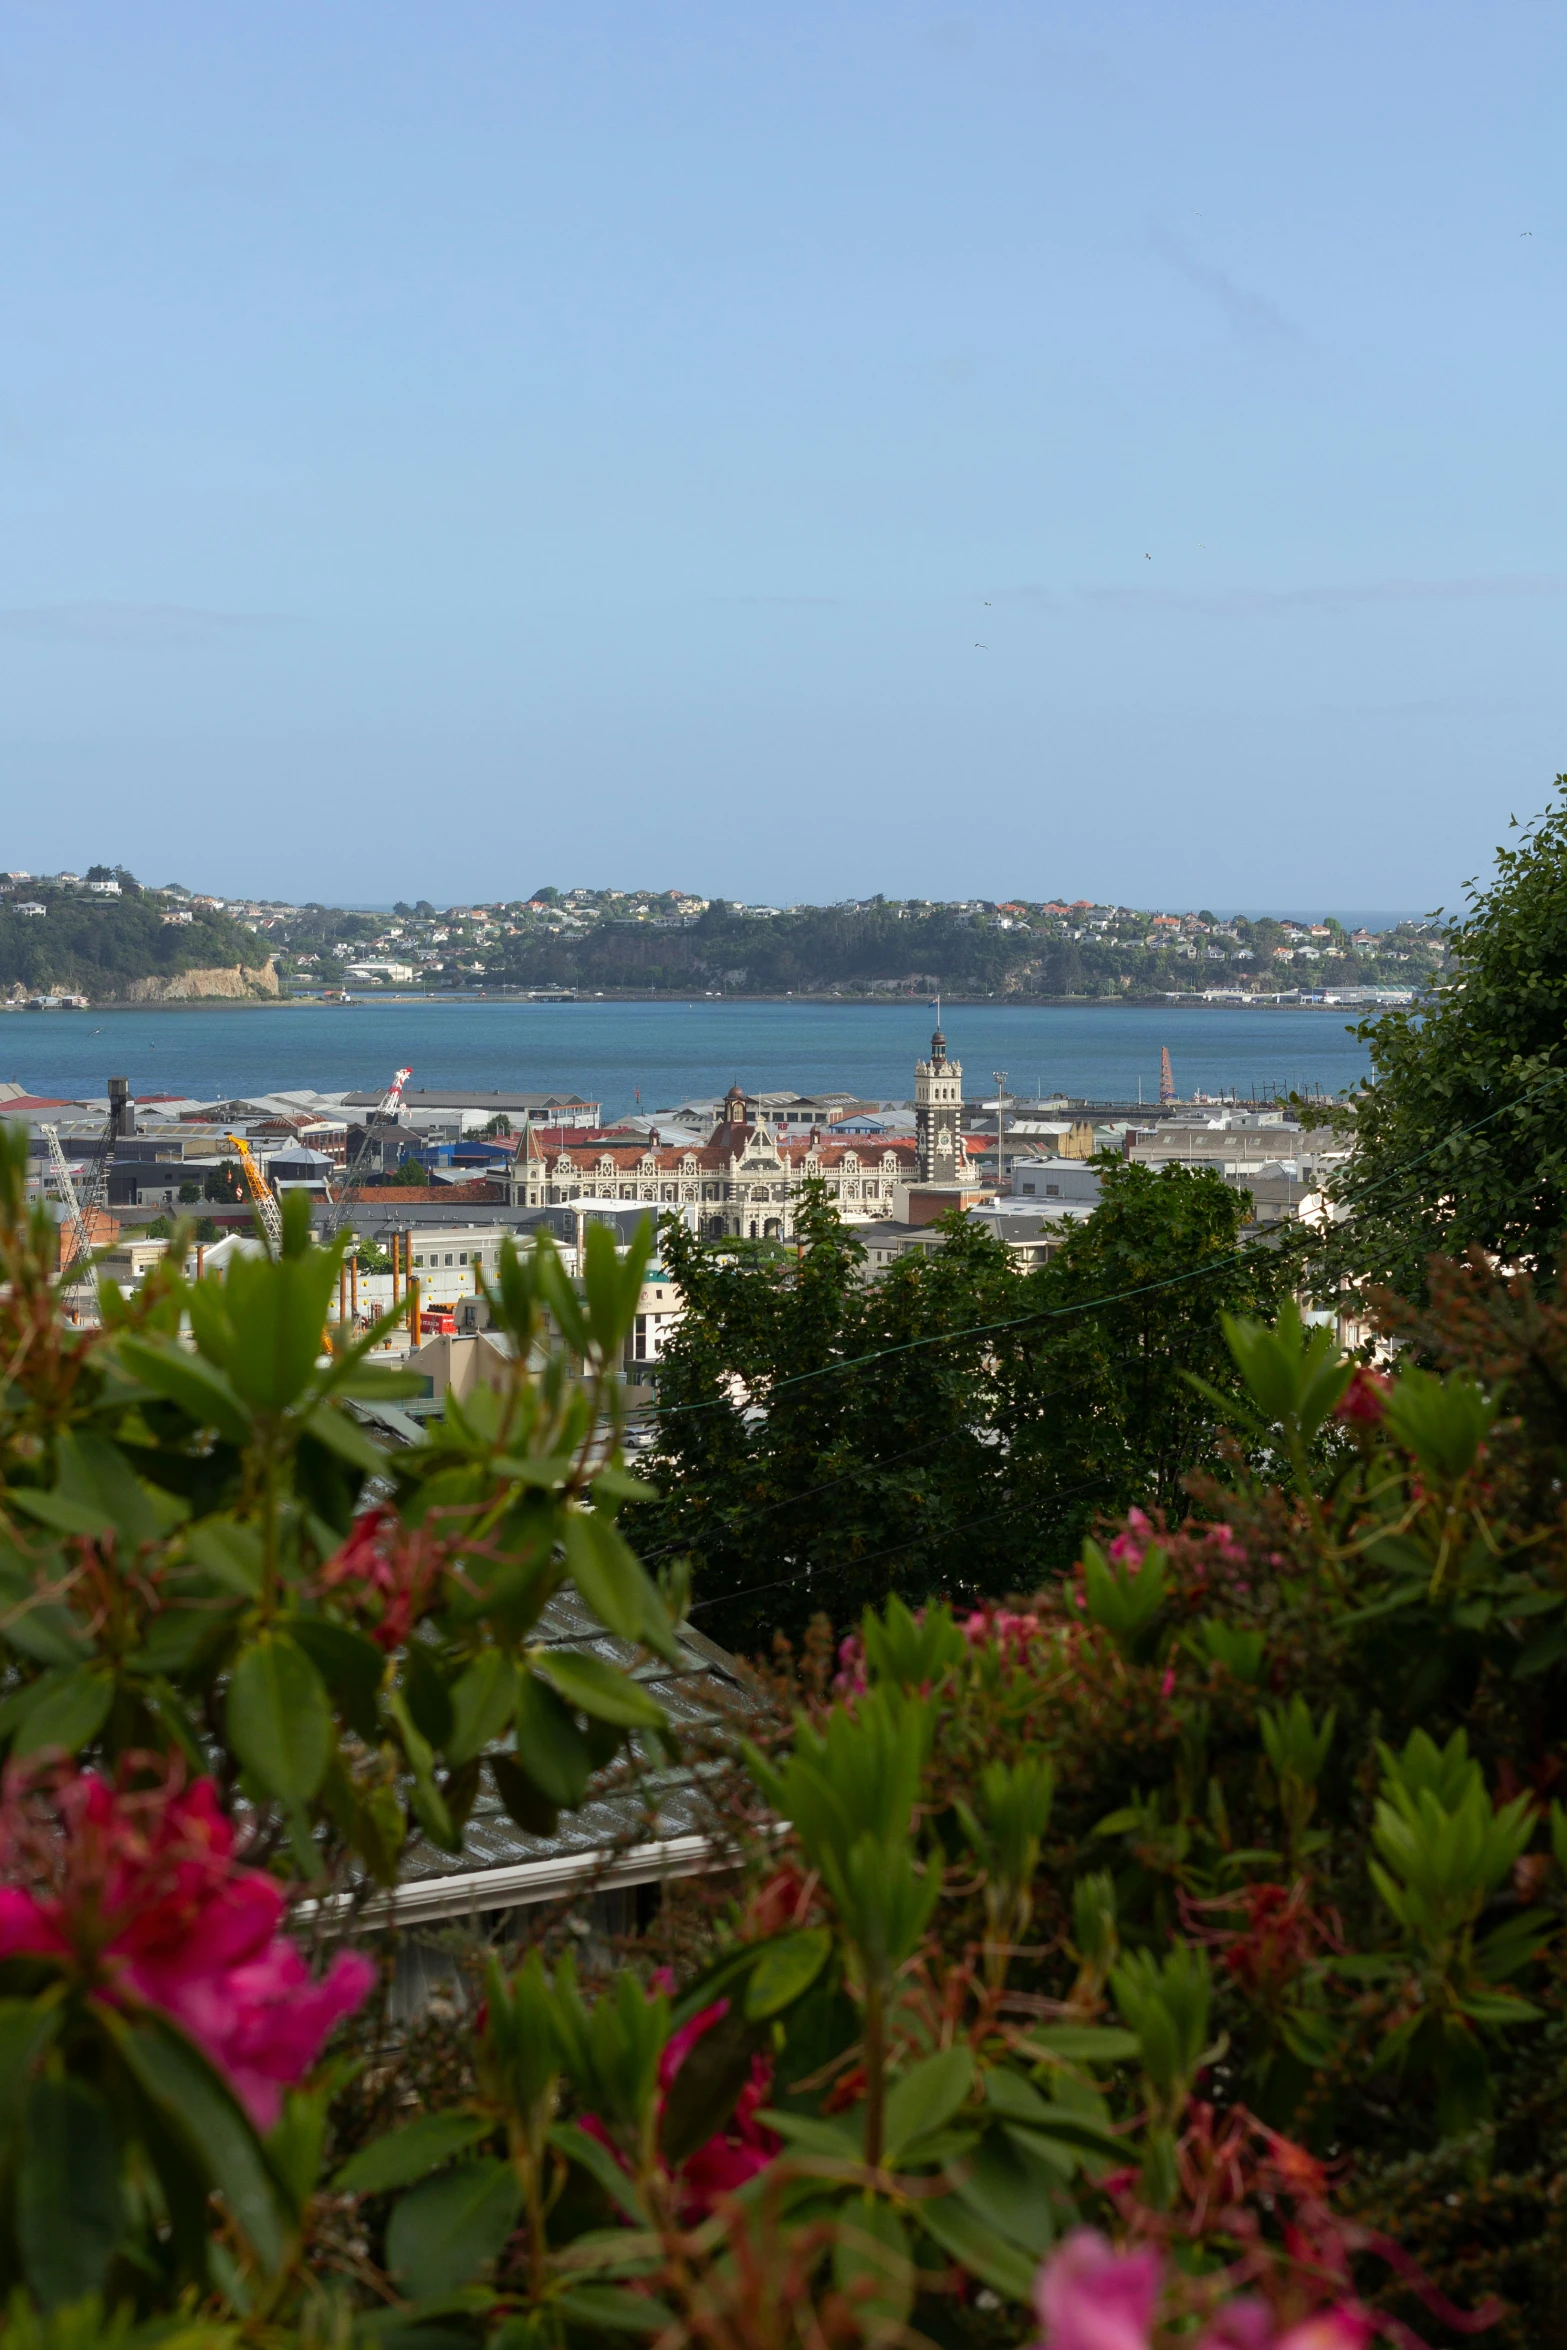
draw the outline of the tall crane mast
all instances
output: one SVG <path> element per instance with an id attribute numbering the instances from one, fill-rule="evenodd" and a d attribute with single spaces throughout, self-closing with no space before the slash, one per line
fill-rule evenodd
<path id="1" fill-rule="evenodd" d="M 276 1197 L 259 1168 L 246 1138 L 231 1132 L 225 1138 L 236 1151 L 269 1256 L 275 1261 L 281 1258 L 283 1245 L 283 1229 L 281 1211 Z"/>
<path id="2" fill-rule="evenodd" d="M 73 1238 L 70 1262 L 75 1268 L 71 1286 L 76 1289 L 91 1282 L 91 1243 L 87 1217 L 61 1144 L 58 1127 L 46 1124 L 41 1127 L 47 1146 L 58 1193 L 67 1210 Z"/>
<path id="3" fill-rule="evenodd" d="M 346 1219 L 352 1193 L 362 1182 L 372 1148 L 372 1128 L 395 1120 L 401 1107 L 403 1092 L 412 1071 L 408 1066 L 396 1070 L 391 1084 L 367 1117 L 361 1143 L 351 1166 L 345 1165 L 344 1179 L 335 1200 L 329 1199 L 321 1226 L 322 1244 L 331 1242 Z"/>

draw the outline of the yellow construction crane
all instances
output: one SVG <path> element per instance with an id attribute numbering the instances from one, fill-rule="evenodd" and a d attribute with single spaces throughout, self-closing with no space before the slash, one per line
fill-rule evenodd
<path id="1" fill-rule="evenodd" d="M 261 1172 L 245 1138 L 231 1132 L 225 1138 L 237 1153 L 244 1178 L 269 1255 L 275 1260 L 281 1258 L 283 1241 L 282 1217 L 277 1199 Z"/>

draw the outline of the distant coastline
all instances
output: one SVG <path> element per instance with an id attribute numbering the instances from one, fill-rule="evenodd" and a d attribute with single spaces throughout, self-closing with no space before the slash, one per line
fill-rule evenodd
<path id="1" fill-rule="evenodd" d="M 30 1020 L 122 1016 L 343 1011 L 369 1006 L 401 1005 L 454 1010 L 478 1003 L 524 1005 L 543 1010 L 584 1008 L 595 1004 L 692 1006 L 767 1005 L 853 1011 L 907 1011 L 933 1006 L 934 999 L 921 996 L 843 995 L 809 993 L 694 995 L 687 991 L 607 990 L 572 996 L 557 996 L 521 990 L 475 989 L 445 993 L 372 989 L 345 999 L 305 994 L 243 999 L 207 998 L 135 1003 L 115 999 L 79 1006 L 47 1006 L 40 1009 L 18 1004 L 0 1004 L 0 1013 Z M 1009 993 L 989 995 L 943 991 L 940 1001 L 946 1008 L 1004 1012 L 1045 1009 L 1111 1014 L 1129 1011 L 1171 1010 L 1221 1013 L 1241 1011 L 1296 1012 L 1367 1015 L 1391 1007 L 1266 996 L 1212 1000 L 1197 994 L 1147 993 L 1116 998 Z"/>

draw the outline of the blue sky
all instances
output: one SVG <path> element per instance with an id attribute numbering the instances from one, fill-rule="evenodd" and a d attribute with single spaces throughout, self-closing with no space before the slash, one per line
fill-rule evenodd
<path id="1" fill-rule="evenodd" d="M 545 882 L 671 885 L 748 897 L 1078 893 L 1174 904 L 1446 904 L 1566 764 L 1562 430 L 1567 231 L 1559 121 L 1567 19 L 1554 3 L 949 0 L 689 0 L 200 4 L 10 1 L 0 12 L 0 862 L 32 868 L 118 857 L 148 878 L 362 900 L 510 895 Z"/>

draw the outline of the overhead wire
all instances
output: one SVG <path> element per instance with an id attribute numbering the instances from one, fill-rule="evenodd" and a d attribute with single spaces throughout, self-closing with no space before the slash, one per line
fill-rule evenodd
<path id="1" fill-rule="evenodd" d="M 1164 1280 L 1106 1296 L 997 1323 L 969 1326 L 957 1332 L 943 1333 L 826 1366 L 784 1382 L 770 1392 L 842 1369 L 851 1369 L 947 1340 L 985 1335 L 1118 1302 L 1179 1284 L 1242 1259 L 1251 1253 L 1243 1248 Z M 1451 1143 L 1464 1138 L 1552 1084 L 1567 1083 L 1567 1071 L 1552 1072 L 1514 1100 L 1446 1136 L 1428 1150 L 1367 1187 L 1368 1192 L 1415 1171 Z M 901 1454 L 867 1463 L 840 1476 L 762 1505 L 748 1515 L 756 1518 L 808 1501 L 841 1485 L 898 1465 L 926 1448 L 918 1445 Z M 965 1531 L 1002 1520 L 1025 1508 L 1040 1510 L 1106 1483 L 1103 1473 L 1047 1495 L 1007 1504 L 981 1518 L 965 1520 Z M 689 1612 L 693 1614 L 731 1600 L 737 1601 L 792 1587 L 819 1571 L 810 1564 L 793 1575 L 765 1585 L 699 1602 Z M 867 1566 L 932 1539 L 915 1533 L 877 1552 L 850 1557 L 837 1563 L 846 1569 Z M 649 1562 L 689 1546 L 681 1541 L 647 1554 Z M 668 1407 L 671 1416 L 674 1412 L 712 1408 L 710 1404 Z"/>
<path id="2" fill-rule="evenodd" d="M 1179 1286 L 1247 1260 L 1257 1243 L 1253 1243 L 1158 1280 L 1062 1306 L 1041 1308 L 1024 1315 L 930 1334 L 856 1356 L 841 1358 L 772 1383 L 767 1390 L 767 1400 L 804 1384 L 931 1347 L 1000 1334 L 1126 1302 Z M 1428 1150 L 1367 1187 L 1368 1193 L 1411 1173 L 1451 1144 L 1475 1132 L 1551 1084 L 1567 1083 L 1567 1070 L 1549 1074 L 1518 1097 L 1444 1137 Z M 733 1406 L 731 1397 L 719 1396 L 688 1403 L 650 1407 L 643 1424 L 660 1424 L 671 1418 Z"/>

